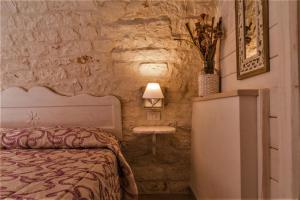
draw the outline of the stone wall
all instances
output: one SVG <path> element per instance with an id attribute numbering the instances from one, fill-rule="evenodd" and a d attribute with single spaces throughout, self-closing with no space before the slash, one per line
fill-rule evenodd
<path id="1" fill-rule="evenodd" d="M 187 193 L 188 189 L 190 154 L 191 97 L 197 95 L 197 75 L 201 62 L 195 49 L 185 42 L 172 40 L 176 37 L 186 37 L 185 22 L 197 19 L 202 12 L 211 13 L 213 7 L 209 1 L 190 0 L 172 1 L 140 1 L 117 1 L 1 1 L 1 90 L 13 86 L 19 86 L 27 89 L 34 86 L 46 86 L 61 94 L 72 95 L 87 93 L 98 96 L 109 95 L 116 95 L 122 101 L 122 110 L 124 137 L 123 147 L 126 156 L 133 169 L 141 193 L 166 193 L 170 192 Z M 167 104 L 162 112 L 162 119 L 158 121 L 146 121 L 146 112 L 143 108 L 141 99 L 143 87 L 149 82 L 157 81 L 167 89 L 166 98 Z M 131 131 L 134 126 L 154 124 L 171 125 L 177 127 L 177 134 L 157 137 L 157 156 L 152 156 L 151 151 L 151 136 L 134 136 Z"/>

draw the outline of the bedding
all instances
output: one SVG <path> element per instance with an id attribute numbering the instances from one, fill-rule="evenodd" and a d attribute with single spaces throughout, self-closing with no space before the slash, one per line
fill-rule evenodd
<path id="1" fill-rule="evenodd" d="M 40 128 L 9 129 L 5 128 L 0 128 L 1 138 L 0 143 L 1 147 L 0 160 L 1 158 L 0 175 L 0 199 L 52 199 L 99 199 L 103 200 L 128 199 L 137 199 L 137 189 L 132 172 L 122 153 L 117 139 L 112 135 L 96 128 L 83 128 L 44 127 Z"/>

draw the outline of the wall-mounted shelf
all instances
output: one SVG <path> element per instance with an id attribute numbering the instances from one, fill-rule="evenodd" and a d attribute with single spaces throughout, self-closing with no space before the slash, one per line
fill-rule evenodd
<path id="1" fill-rule="evenodd" d="M 163 135 L 166 134 L 173 134 L 176 132 L 176 128 L 168 126 L 139 126 L 141 127 L 137 127 L 133 128 L 133 133 L 139 135 L 152 135 L 152 154 L 155 155 L 156 155 L 156 135 L 159 134 Z"/>

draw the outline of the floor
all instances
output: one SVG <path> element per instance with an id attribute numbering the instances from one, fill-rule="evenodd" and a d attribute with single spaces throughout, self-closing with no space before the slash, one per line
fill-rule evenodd
<path id="1" fill-rule="evenodd" d="M 196 198 L 192 195 L 175 194 L 150 194 L 146 195 L 141 195 L 139 196 L 139 200 L 196 200 Z"/>

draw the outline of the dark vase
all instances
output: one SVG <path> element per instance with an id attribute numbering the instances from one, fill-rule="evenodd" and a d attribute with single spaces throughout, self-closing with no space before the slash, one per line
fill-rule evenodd
<path id="1" fill-rule="evenodd" d="M 204 70 L 204 73 L 207 74 L 214 74 L 214 61 L 205 61 L 203 65 L 204 67 L 203 66 Z"/>

